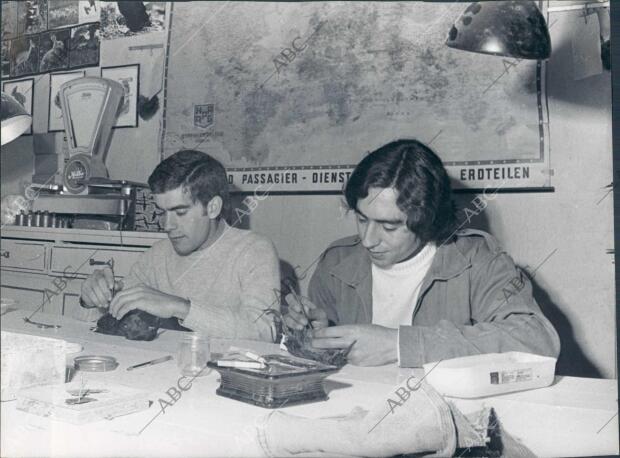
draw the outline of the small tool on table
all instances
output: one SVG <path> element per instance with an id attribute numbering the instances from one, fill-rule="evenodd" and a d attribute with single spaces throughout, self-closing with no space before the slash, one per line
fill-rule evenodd
<path id="1" fill-rule="evenodd" d="M 57 329 L 61 328 L 61 325 L 55 324 L 48 324 L 35 321 L 31 320 L 29 317 L 25 317 L 23 322 L 34 325 L 40 328 L 41 329 Z"/>
<path id="2" fill-rule="evenodd" d="M 143 367 L 150 366 L 168 361 L 172 359 L 172 355 L 167 355 L 167 356 L 135 365 L 127 367 L 127 371 L 130 371 L 134 369 Z"/>

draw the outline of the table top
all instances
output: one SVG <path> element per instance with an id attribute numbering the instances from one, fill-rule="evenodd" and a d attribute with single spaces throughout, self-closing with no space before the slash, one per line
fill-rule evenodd
<path id="1" fill-rule="evenodd" d="M 98 334 L 92 331 L 93 323 L 82 322 L 61 316 L 39 313 L 32 318 L 36 321 L 61 325 L 61 329 L 42 329 L 24 322 L 23 318 L 30 312 L 10 309 L 2 318 L 2 330 L 63 339 L 83 346 L 82 354 L 114 355 L 120 366 L 114 371 L 102 373 L 87 373 L 88 381 L 120 384 L 148 391 L 153 402 L 148 410 L 117 418 L 78 426 L 33 415 L 17 410 L 14 401 L 3 402 L 1 412 L 1 456 L 265 456 L 254 439 L 253 424 L 271 411 L 219 396 L 214 393 L 219 384 L 219 377 L 216 371 L 195 379 L 191 387 L 162 412 L 159 399 L 172 402 L 166 390 L 176 387 L 180 374 L 176 364 L 176 351 L 182 332 L 165 331 L 152 342 L 129 341 L 123 337 Z M 574 456 L 618 453 L 617 380 L 556 377 L 554 384 L 546 388 L 479 399 L 450 399 L 465 415 L 485 407 L 494 407 L 504 427 L 539 456 Z M 348 365 L 324 381 L 329 400 L 281 408 L 287 413 L 314 418 L 347 414 L 356 406 L 371 407 L 393 395 L 393 387 L 413 374 L 422 376 L 421 370 L 400 368 L 395 365 L 376 367 L 359 367 Z M 231 345 L 250 348 L 261 354 L 280 352 L 276 345 L 258 342 L 215 340 L 211 342 L 212 351 L 223 351 Z M 126 367 L 171 354 L 173 359 L 164 363 L 127 372 Z"/>

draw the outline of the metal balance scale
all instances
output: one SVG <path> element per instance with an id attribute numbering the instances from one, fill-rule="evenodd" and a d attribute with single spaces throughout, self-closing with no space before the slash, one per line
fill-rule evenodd
<path id="1" fill-rule="evenodd" d="M 105 165 L 105 153 L 108 147 L 117 112 L 125 90 L 120 83 L 108 79 L 93 77 L 83 77 L 64 83 L 60 88 L 59 93 L 69 157 L 64 166 L 62 189 L 57 185 L 40 186 L 37 198 L 33 202 L 32 212 L 45 212 L 63 215 L 71 221 L 71 227 L 95 229 L 132 230 L 134 225 L 136 192 L 138 187 L 146 187 L 146 185 L 122 180 L 110 180 L 108 171 Z"/>

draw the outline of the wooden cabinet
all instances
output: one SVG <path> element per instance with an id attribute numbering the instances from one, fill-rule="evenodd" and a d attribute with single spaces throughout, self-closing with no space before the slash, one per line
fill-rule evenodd
<path id="1" fill-rule="evenodd" d="M 85 278 L 112 260 L 116 277 L 121 279 L 128 274 L 131 267 L 142 253 L 156 242 L 167 237 L 162 233 L 125 232 L 71 229 L 4 226 L 2 232 L 0 257 L 1 279 L 1 297 L 16 300 L 16 306 L 21 308 L 65 315 L 82 320 L 91 321 L 97 319 L 100 313 L 97 309 L 91 310 L 82 308 L 79 304 L 81 285 Z"/>

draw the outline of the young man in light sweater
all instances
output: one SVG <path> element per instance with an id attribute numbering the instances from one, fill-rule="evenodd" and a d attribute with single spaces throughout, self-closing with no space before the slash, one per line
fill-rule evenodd
<path id="1" fill-rule="evenodd" d="M 141 256 L 122 283 L 115 282 L 110 268 L 96 271 L 82 284 L 82 303 L 87 307 L 108 308 L 110 313 L 119 320 L 133 309 L 140 309 L 162 318 L 175 318 L 184 326 L 192 330 L 207 332 L 210 337 L 227 338 L 240 338 L 272 341 L 274 337 L 273 321 L 263 311 L 268 308 L 280 309 L 273 292 L 279 288 L 279 260 L 272 242 L 257 234 L 229 226 L 223 218 L 223 212 L 229 204 L 228 184 L 225 169 L 218 161 L 199 151 L 185 150 L 176 153 L 160 163 L 149 177 L 149 183 L 157 207 L 161 210 L 168 239 L 157 242 Z M 112 297 L 113 289 L 118 292 Z"/>
<path id="2" fill-rule="evenodd" d="M 353 343 L 348 361 L 361 365 L 380 365 L 397 361 L 402 367 L 418 367 L 427 362 L 481 353 L 519 351 L 558 357 L 560 346 L 558 335 L 533 298 L 531 284 L 490 234 L 475 230 L 457 230 L 449 179 L 440 159 L 426 146 L 415 140 L 399 140 L 388 144 L 369 154 L 358 164 L 347 183 L 344 194 L 348 205 L 356 214 L 358 235 L 336 241 L 324 252 L 310 281 L 308 299 L 302 298 L 303 306 L 291 295 L 287 296 L 289 311 L 285 319 L 288 325 L 299 328 L 307 325 L 309 316 L 315 330 L 313 344 L 317 348 L 346 348 Z"/>

